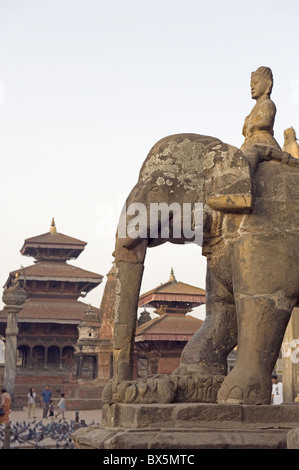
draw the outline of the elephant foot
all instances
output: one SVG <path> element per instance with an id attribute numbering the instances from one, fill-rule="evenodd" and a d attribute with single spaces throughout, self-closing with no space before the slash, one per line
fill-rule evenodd
<path id="1" fill-rule="evenodd" d="M 182 375 L 178 376 L 178 382 L 176 395 L 175 400 L 176 402 L 180 402 L 187 403 L 185 402 L 202 403 L 215 403 L 217 399 L 217 395 L 223 381 L 225 377 L 221 375 L 193 374 L 194 375 Z"/>
<path id="2" fill-rule="evenodd" d="M 219 375 L 212 376 L 208 375 L 188 375 L 160 375 L 150 376 L 143 379 L 118 383 L 114 382 L 105 387 L 102 394 L 102 399 L 106 404 L 119 403 L 127 403 L 144 404 L 159 403 L 163 404 L 177 402 L 191 402 L 216 403 L 217 395 L 225 376 Z"/>
<path id="3" fill-rule="evenodd" d="M 141 403 L 145 404 L 158 403 L 169 403 L 173 402 L 177 387 L 177 378 L 165 375 L 155 375 L 134 381 L 128 381 L 119 383 L 117 382 L 113 382 L 104 388 L 102 394 L 102 399 L 104 403 L 112 404 L 115 403 Z"/>
<path id="4" fill-rule="evenodd" d="M 253 371 L 248 371 L 245 367 L 238 370 L 237 365 L 225 379 L 219 390 L 217 397 L 217 403 L 238 404 L 248 404 L 253 405 L 270 404 L 271 392 L 271 384 L 267 382 L 267 376 L 264 376 Z"/>

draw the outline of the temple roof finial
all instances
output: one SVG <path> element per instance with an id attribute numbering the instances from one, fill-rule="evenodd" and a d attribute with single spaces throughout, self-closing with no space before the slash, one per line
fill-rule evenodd
<path id="1" fill-rule="evenodd" d="M 52 234 L 56 234 L 57 232 L 55 224 L 54 218 L 53 216 L 50 229 L 50 233 Z"/>
<path id="2" fill-rule="evenodd" d="M 171 268 L 171 272 L 169 280 L 169 282 L 177 282 L 175 277 L 173 268 Z"/>

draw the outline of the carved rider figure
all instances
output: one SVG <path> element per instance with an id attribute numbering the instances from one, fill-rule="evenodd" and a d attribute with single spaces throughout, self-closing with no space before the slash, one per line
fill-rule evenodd
<path id="1" fill-rule="evenodd" d="M 299 158 L 299 148 L 297 140 L 296 133 L 293 127 L 290 127 L 284 131 L 284 145 L 282 150 L 287 152 L 296 158 Z"/>
<path id="2" fill-rule="evenodd" d="M 242 152 L 252 147 L 256 144 L 262 144 L 273 147 L 278 150 L 282 150 L 273 136 L 274 134 L 273 128 L 276 112 L 276 107 L 274 103 L 270 98 L 273 85 L 273 76 L 270 68 L 262 66 L 251 74 L 251 93 L 252 99 L 256 99 L 256 103 L 251 112 L 246 118 L 244 124 L 242 133 L 246 139 L 241 147 Z"/>

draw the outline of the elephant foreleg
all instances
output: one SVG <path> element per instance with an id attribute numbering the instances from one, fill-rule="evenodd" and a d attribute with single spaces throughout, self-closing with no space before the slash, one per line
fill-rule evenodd
<path id="1" fill-rule="evenodd" d="M 219 391 L 217 399 L 219 403 L 269 404 L 271 395 L 271 374 L 275 366 L 280 349 L 286 327 L 296 300 L 277 298 L 273 295 L 249 296 L 244 295 L 236 298 L 239 322 L 239 329 L 237 359 L 235 367 L 226 378 Z M 250 324 L 248 321 L 250 316 Z"/>
<path id="2" fill-rule="evenodd" d="M 298 265 L 299 249 L 296 238 L 276 235 L 272 236 L 261 234 L 246 234 L 234 244 L 233 267 L 234 293 L 235 297 L 238 323 L 238 341 L 237 358 L 235 366 L 225 379 L 218 393 L 218 402 L 254 404 L 269 404 L 271 395 L 271 374 L 277 360 L 285 331 L 292 311 L 297 302 L 298 296 L 298 287 L 299 269 Z"/>
<path id="3" fill-rule="evenodd" d="M 115 251 L 116 281 L 115 304 L 114 333 L 114 380 L 119 381 L 128 380 L 132 380 L 132 375 L 133 355 L 137 315 L 139 295 L 144 267 L 144 261 L 147 245 L 147 240 L 144 240 L 132 250 L 127 250 L 121 247 Z"/>
<path id="4" fill-rule="evenodd" d="M 223 375 L 227 375 L 227 356 L 236 345 L 237 337 L 237 325 L 234 299 L 232 295 L 217 278 L 208 264 L 206 282 L 207 286 L 206 309 L 206 316 L 203 325 L 193 337 L 189 340 L 182 353 L 180 367 L 176 373 L 183 374 L 200 374 L 213 376 L 218 374 Z"/>

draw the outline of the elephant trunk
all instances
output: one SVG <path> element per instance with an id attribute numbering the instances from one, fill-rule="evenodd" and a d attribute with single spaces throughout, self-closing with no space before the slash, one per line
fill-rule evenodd
<path id="1" fill-rule="evenodd" d="M 133 358 L 134 346 L 139 296 L 144 267 L 144 261 L 147 245 L 147 240 L 144 240 L 132 250 L 126 250 L 123 248 L 115 253 L 116 279 L 114 333 L 114 380 L 119 381 L 132 380 Z M 123 255 L 127 252 L 127 257 Z"/>

